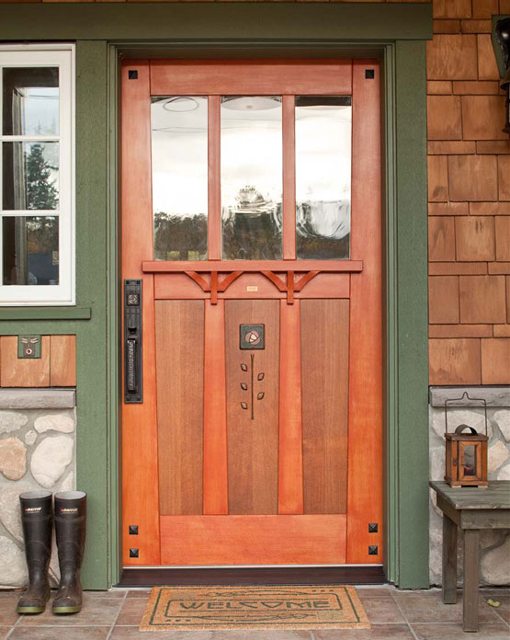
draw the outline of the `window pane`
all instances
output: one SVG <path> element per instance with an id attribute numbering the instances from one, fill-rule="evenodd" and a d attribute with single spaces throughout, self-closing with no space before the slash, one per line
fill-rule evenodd
<path id="1" fill-rule="evenodd" d="M 207 98 L 183 96 L 154 97 L 151 109 L 152 129 L 152 171 L 154 226 L 154 259 L 159 260 L 195 260 L 207 258 L 208 165 L 208 121 Z"/>
<path id="2" fill-rule="evenodd" d="M 58 186 L 59 174 L 59 143 L 54 142 L 36 143 L 12 142 L 3 142 L 3 208 L 9 210 L 52 210 L 58 208 L 59 200 Z"/>
<path id="3" fill-rule="evenodd" d="M 3 221 L 3 285 L 59 285 L 59 243 L 58 218 L 53 216 L 35 217 L 21 217 L 4 216 Z"/>
<path id="4" fill-rule="evenodd" d="M 3 68 L 3 135 L 59 135 L 59 76 L 57 67 L 39 68 L 18 68 Z"/>
<path id="5" fill-rule="evenodd" d="M 321 259 L 349 258 L 351 180 L 351 136 L 352 114 L 351 99 L 344 97 L 296 97 L 296 209 L 297 227 L 296 242 L 298 258 Z"/>
<path id="6" fill-rule="evenodd" d="M 223 259 L 277 259 L 282 257 L 282 110 L 280 97 L 223 97 L 221 107 L 221 178 Z"/>

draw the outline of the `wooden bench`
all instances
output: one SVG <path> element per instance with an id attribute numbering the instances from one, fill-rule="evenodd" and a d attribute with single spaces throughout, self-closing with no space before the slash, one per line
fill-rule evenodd
<path id="1" fill-rule="evenodd" d="M 463 631 L 474 632 L 478 631 L 478 597 L 480 552 L 479 551 L 480 530 L 510 529 L 510 481 L 490 481 L 488 488 L 469 487 L 465 488 L 452 488 L 445 482 L 433 481 L 429 484 L 437 494 L 437 504 L 444 514 L 443 523 L 442 573 L 443 577 L 442 595 L 444 604 L 454 604 L 457 600 L 457 533 L 460 528 L 464 533 L 464 578 L 463 601 Z"/>

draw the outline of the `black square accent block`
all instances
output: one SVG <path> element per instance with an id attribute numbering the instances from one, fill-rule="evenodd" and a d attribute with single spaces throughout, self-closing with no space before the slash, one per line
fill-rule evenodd
<path id="1" fill-rule="evenodd" d="M 129 525 L 128 531 L 129 529 L 129 535 L 138 535 L 139 531 L 139 529 L 138 525 Z"/>
<path id="2" fill-rule="evenodd" d="M 129 551 L 129 557 L 132 558 L 138 558 L 139 556 L 139 549 L 137 548 L 130 548 Z"/>
<path id="3" fill-rule="evenodd" d="M 373 69 L 366 69 L 365 72 L 365 79 L 374 79 L 375 77 L 375 70 Z"/>
<path id="4" fill-rule="evenodd" d="M 378 555 L 378 546 L 376 545 L 370 545 L 368 548 L 368 555 Z"/>
<path id="5" fill-rule="evenodd" d="M 371 533 L 377 533 L 378 531 L 378 523 L 369 523 L 368 526 L 368 532 Z"/>
<path id="6" fill-rule="evenodd" d="M 240 324 L 240 350 L 261 350 L 265 349 L 265 324 Z"/>
<path id="7" fill-rule="evenodd" d="M 128 70 L 128 79 L 130 80 L 134 80 L 138 79 L 138 71 L 136 70 Z"/>

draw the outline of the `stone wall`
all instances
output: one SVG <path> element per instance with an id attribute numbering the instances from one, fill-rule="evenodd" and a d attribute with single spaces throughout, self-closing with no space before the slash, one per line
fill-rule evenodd
<path id="1" fill-rule="evenodd" d="M 484 398 L 487 402 L 488 432 L 489 439 L 488 462 L 489 480 L 510 480 L 510 387 L 439 388 L 432 386 L 430 396 L 430 476 L 432 480 L 443 480 L 445 467 L 445 399 L 461 397 L 466 390 L 472 398 Z M 505 530 L 490 532 L 483 532 L 481 536 L 481 580 L 483 584 L 505 585 L 510 583 L 510 532 Z M 441 585 L 442 515 L 435 502 L 435 492 L 431 491 L 430 508 L 430 580 L 433 585 Z M 453 431 L 459 424 L 467 424 L 483 434 L 485 427 L 483 404 L 480 408 L 470 407 L 455 407 L 448 410 L 448 421 L 449 431 Z M 461 572 L 462 563 L 458 566 Z"/>
<path id="2" fill-rule="evenodd" d="M 52 492 L 73 489 L 75 480 L 75 439 L 76 425 L 75 390 L 43 389 L 0 389 L 0 587 L 23 586 L 27 579 L 18 495 L 24 491 L 46 489 Z M 50 571 L 53 582 L 58 581 L 58 565 L 56 551 L 54 547 Z"/>

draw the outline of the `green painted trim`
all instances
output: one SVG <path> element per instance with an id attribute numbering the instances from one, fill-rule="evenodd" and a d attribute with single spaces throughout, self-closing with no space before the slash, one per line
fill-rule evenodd
<path id="1" fill-rule="evenodd" d="M 55 4 L 0 4 L 0 39 L 11 40 L 61 39 L 104 40 L 145 40 L 153 42 L 170 38 L 174 42 L 181 40 L 215 41 L 228 40 L 239 43 L 244 40 L 277 41 L 285 42 L 294 39 L 300 42 L 321 39 L 371 41 L 398 39 L 426 39 L 431 37 L 432 6 L 428 3 L 404 4 L 278 3 L 162 3 L 92 3 Z"/>
<path id="2" fill-rule="evenodd" d="M 428 510 L 428 336 L 427 287 L 427 210 L 426 121 L 426 42 L 397 42 L 395 49 L 395 152 L 396 168 L 395 191 L 397 211 L 394 239 L 396 243 L 393 258 L 396 262 L 394 276 L 394 307 L 393 327 L 397 332 L 393 339 L 393 353 L 395 372 L 392 380 L 397 403 L 395 409 L 395 435 L 393 459 L 389 466 L 395 477 L 389 482 L 398 488 L 393 497 L 395 510 L 393 523 L 397 557 L 394 567 L 394 581 L 402 588 L 429 587 Z"/>
<path id="3" fill-rule="evenodd" d="M 7 308 L 0 308 L 0 321 L 52 320 L 90 320 L 92 315 L 92 311 L 90 307 L 17 307 Z"/>
<path id="4" fill-rule="evenodd" d="M 120 332 L 119 301 L 121 297 L 117 276 L 120 272 L 119 263 L 119 229 L 117 180 L 118 172 L 118 116 L 119 112 L 118 87 L 119 70 L 118 65 L 118 52 L 116 46 L 108 46 L 108 96 L 107 100 L 108 110 L 107 178 L 109 199 L 108 206 L 108 273 L 116 275 L 109 278 L 107 284 L 107 304 L 108 308 L 107 319 L 107 372 L 109 423 L 108 459 L 110 467 L 108 505 L 108 540 L 110 556 L 108 565 L 109 575 L 109 585 L 118 583 L 121 571 L 121 538 L 119 525 L 121 519 L 120 454 L 119 412 L 120 394 Z"/>
<path id="5" fill-rule="evenodd" d="M 76 200 L 78 300 L 88 302 L 93 308 L 92 320 L 82 325 L 77 338 L 77 486 L 88 493 L 88 517 L 87 544 L 82 579 L 88 589 L 103 589 L 111 586 L 111 577 L 108 566 L 110 553 L 108 535 L 108 514 L 110 510 L 110 479 L 109 442 L 111 432 L 117 430 L 117 424 L 110 424 L 108 382 L 108 349 L 110 336 L 107 330 L 108 253 L 107 240 L 109 229 L 108 213 L 107 152 L 108 113 L 107 108 L 107 46 L 105 42 L 79 42 L 76 47 L 76 74 L 77 80 L 76 103 L 76 165 L 77 187 Z"/>

